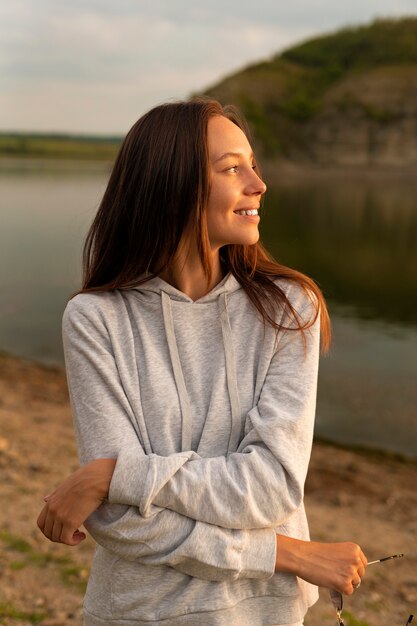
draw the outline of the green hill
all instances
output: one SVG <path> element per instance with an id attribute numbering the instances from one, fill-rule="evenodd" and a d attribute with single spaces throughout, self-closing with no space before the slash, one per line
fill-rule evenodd
<path id="1" fill-rule="evenodd" d="M 247 118 L 254 132 L 256 148 L 268 160 L 280 160 L 331 165 L 386 165 L 407 166 L 417 164 L 417 16 L 394 20 L 382 19 L 366 26 L 345 28 L 335 33 L 315 38 L 285 51 L 268 61 L 249 66 L 206 90 L 205 94 L 215 97 L 223 103 L 233 103 L 239 106 Z"/>

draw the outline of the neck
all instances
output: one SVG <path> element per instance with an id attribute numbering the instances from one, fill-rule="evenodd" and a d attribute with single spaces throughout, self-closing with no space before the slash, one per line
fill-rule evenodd
<path id="1" fill-rule="evenodd" d="M 196 248 L 186 250 L 180 249 L 168 268 L 167 268 L 160 274 L 161 278 L 194 300 L 198 300 L 212 290 L 223 278 L 225 273 L 221 266 L 219 250 L 212 251 L 211 266 L 212 264 L 212 278 L 208 284 L 202 263 Z"/>

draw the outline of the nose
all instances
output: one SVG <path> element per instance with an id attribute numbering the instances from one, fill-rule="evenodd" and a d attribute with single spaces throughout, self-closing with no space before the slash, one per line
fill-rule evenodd
<path id="1" fill-rule="evenodd" d="M 260 177 L 255 170 L 252 169 L 249 179 L 247 182 L 247 193 L 251 195 L 257 195 L 261 196 L 266 192 L 267 188 L 265 183 Z"/>

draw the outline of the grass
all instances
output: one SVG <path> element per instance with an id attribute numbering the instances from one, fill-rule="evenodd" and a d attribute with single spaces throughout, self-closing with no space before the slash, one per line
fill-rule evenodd
<path id="1" fill-rule="evenodd" d="M 346 625 L 347 626 L 370 626 L 370 624 L 369 623 L 362 620 L 357 620 L 351 612 L 344 610 L 343 613 L 343 618 Z"/>
<path id="2" fill-rule="evenodd" d="M 25 568 L 27 564 L 25 561 L 16 561 L 9 563 L 9 568 L 13 571 L 18 571 Z"/>
<path id="3" fill-rule="evenodd" d="M 36 624 L 42 621 L 47 617 L 47 613 L 43 612 L 27 612 L 19 609 L 15 607 L 12 603 L 8 602 L 4 603 L 0 602 L 0 624 L 4 624 L 8 623 L 4 621 L 5 618 L 26 621 L 24 622 L 29 622 L 32 624 Z"/>
<path id="4" fill-rule="evenodd" d="M 17 553 L 22 557 L 17 560 L 14 560 L 9 563 L 9 567 L 14 571 L 21 570 L 29 566 L 41 568 L 51 565 L 57 568 L 63 584 L 76 588 L 80 593 L 84 593 L 86 588 L 86 583 L 88 575 L 88 571 L 86 567 L 75 563 L 70 557 L 64 556 L 58 556 L 52 553 L 41 552 L 33 549 L 27 541 L 5 530 L 0 530 L 0 540 L 4 545 L 5 549 L 12 552 Z"/>
<path id="5" fill-rule="evenodd" d="M 8 532 L 4 530 L 0 530 L 0 539 L 5 545 L 6 548 L 20 553 L 28 553 L 32 551 L 32 548 L 28 542 L 23 539 Z"/>
<path id="6" fill-rule="evenodd" d="M 79 590 L 80 593 L 85 594 L 87 582 L 88 574 L 88 570 L 84 567 L 72 564 L 60 568 L 60 573 L 61 579 L 64 584 L 68 586 L 75 587 Z"/>

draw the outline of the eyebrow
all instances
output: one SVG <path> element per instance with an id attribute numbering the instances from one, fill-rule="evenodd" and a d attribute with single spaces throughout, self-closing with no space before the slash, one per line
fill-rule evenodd
<path id="1" fill-rule="evenodd" d="M 235 152 L 228 152 L 223 154 L 214 161 L 216 163 L 226 158 L 232 157 L 239 158 L 245 155 L 243 153 Z M 250 159 L 253 160 L 254 160 L 254 155 L 252 152 L 250 155 Z"/>

